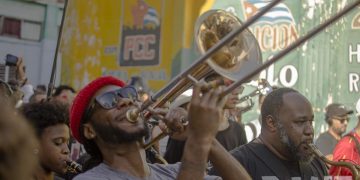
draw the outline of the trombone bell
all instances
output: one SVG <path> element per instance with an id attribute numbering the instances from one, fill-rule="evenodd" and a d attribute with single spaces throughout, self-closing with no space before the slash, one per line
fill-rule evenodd
<path id="1" fill-rule="evenodd" d="M 210 67 L 219 74 L 231 80 L 235 81 L 241 78 L 258 67 L 262 65 L 262 57 L 260 48 L 256 39 L 252 33 L 247 29 L 236 37 L 229 43 L 211 57 L 207 62 Z M 223 10 L 210 10 L 201 15 L 198 19 L 195 26 L 195 41 L 200 52 L 203 54 L 222 39 L 225 36 L 238 27 L 242 25 L 241 21 L 237 17 L 230 13 Z M 257 77 L 253 78 L 257 80 Z"/>

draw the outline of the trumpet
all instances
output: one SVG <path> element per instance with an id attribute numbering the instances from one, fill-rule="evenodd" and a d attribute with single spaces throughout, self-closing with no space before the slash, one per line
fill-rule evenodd
<path id="1" fill-rule="evenodd" d="M 66 166 L 67 173 L 72 173 L 77 174 L 82 172 L 82 166 L 74 161 L 66 161 L 66 164 L 67 168 Z"/>
<path id="2" fill-rule="evenodd" d="M 360 175 L 359 170 L 360 172 L 360 167 L 359 165 L 348 162 L 342 161 L 337 161 L 339 162 L 332 161 L 326 158 L 319 150 L 314 144 L 310 144 L 308 145 L 310 149 L 314 154 L 316 156 L 326 163 L 327 164 L 334 166 L 340 166 L 345 167 L 351 170 L 352 174 L 353 180 L 360 180 Z"/>
<path id="3" fill-rule="evenodd" d="M 254 105 L 255 104 L 252 99 L 254 97 L 258 95 L 264 95 L 264 96 L 270 93 L 273 89 L 272 87 L 266 79 L 259 79 L 257 84 L 257 88 L 253 91 L 247 95 L 240 98 L 238 103 L 237 108 L 239 108 L 239 113 L 243 113 L 250 110 Z"/>

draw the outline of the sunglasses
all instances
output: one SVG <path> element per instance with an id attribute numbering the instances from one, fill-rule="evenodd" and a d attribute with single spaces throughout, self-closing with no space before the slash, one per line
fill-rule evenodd
<path id="1" fill-rule="evenodd" d="M 334 116 L 333 119 L 339 120 L 342 124 L 346 121 L 347 122 L 349 122 L 349 118 L 347 117 L 345 117 L 341 118 L 343 117 Z"/>
<path id="2" fill-rule="evenodd" d="M 127 98 L 135 100 L 139 99 L 138 98 L 138 94 L 136 90 L 133 86 L 127 86 L 116 90 L 104 93 L 100 95 L 95 98 L 95 102 L 101 106 L 102 108 L 107 110 L 112 109 L 116 107 L 118 103 L 121 98 Z"/>

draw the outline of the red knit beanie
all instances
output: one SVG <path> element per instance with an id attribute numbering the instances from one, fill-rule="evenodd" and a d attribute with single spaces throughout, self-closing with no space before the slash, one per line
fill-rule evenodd
<path id="1" fill-rule="evenodd" d="M 81 90 L 78 93 L 73 102 L 70 112 L 70 127 L 74 138 L 82 144 L 82 140 L 80 134 L 80 124 L 84 115 L 85 112 L 90 102 L 90 101 L 96 92 L 101 88 L 108 85 L 114 85 L 122 87 L 126 86 L 124 82 L 120 80 L 110 76 L 104 76 L 106 77 L 101 77 L 93 81 L 87 85 Z"/>

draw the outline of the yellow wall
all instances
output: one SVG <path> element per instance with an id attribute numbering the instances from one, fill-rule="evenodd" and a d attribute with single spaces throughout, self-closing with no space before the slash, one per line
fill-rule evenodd
<path id="1" fill-rule="evenodd" d="M 160 63 L 157 65 L 136 67 L 120 66 L 118 60 L 121 44 L 121 33 L 122 24 L 127 25 L 132 24 L 133 18 L 131 11 L 131 7 L 137 4 L 139 0 L 74 0 L 69 2 L 63 32 L 61 51 L 62 59 L 62 65 L 61 82 L 72 85 L 77 89 L 79 89 L 92 80 L 102 75 L 111 74 L 125 80 L 134 75 L 139 75 L 145 72 L 155 75 L 150 77 L 148 83 L 151 89 L 156 90 L 164 86 L 171 78 L 171 66 L 173 59 L 181 50 L 191 48 L 192 44 L 194 23 L 202 10 L 210 8 L 214 0 L 146 0 L 144 1 L 157 10 L 160 15 L 161 27 L 160 56 Z"/>

